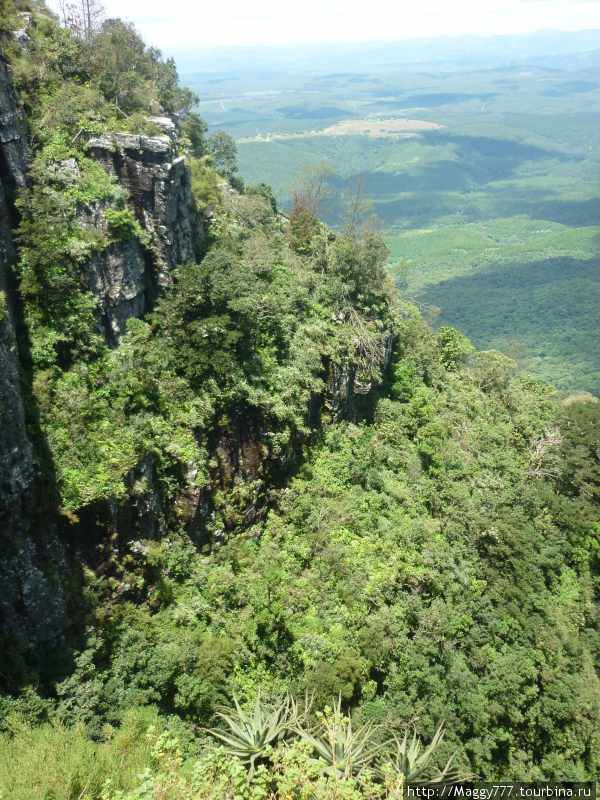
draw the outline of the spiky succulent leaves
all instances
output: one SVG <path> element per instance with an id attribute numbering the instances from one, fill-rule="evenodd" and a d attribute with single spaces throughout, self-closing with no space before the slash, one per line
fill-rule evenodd
<path id="1" fill-rule="evenodd" d="M 414 729 L 410 738 L 407 730 L 402 740 L 396 739 L 396 750 L 394 767 L 397 773 L 402 775 L 405 781 L 420 781 L 430 783 L 446 782 L 451 783 L 468 777 L 451 768 L 454 756 L 449 758 L 442 770 L 436 768 L 431 772 L 431 761 L 445 734 L 444 725 L 441 721 L 429 745 L 422 751 L 422 743 Z"/>
<path id="2" fill-rule="evenodd" d="M 251 711 L 245 711 L 234 696 L 234 708 L 222 708 L 216 715 L 224 724 L 224 729 L 208 729 L 209 733 L 221 743 L 229 754 L 238 758 L 253 771 L 256 761 L 267 756 L 269 750 L 293 728 L 297 721 L 297 708 L 295 703 L 288 697 L 271 707 L 266 707 L 259 695 L 256 700 Z"/>
<path id="3" fill-rule="evenodd" d="M 295 729 L 301 738 L 311 745 L 316 755 L 327 764 L 326 771 L 333 775 L 344 778 L 359 774 L 362 770 L 372 765 L 381 747 L 375 740 L 375 727 L 366 724 L 357 729 L 353 728 L 351 719 L 341 713 L 341 700 L 334 705 L 333 713 L 324 716 L 316 730 L 308 731 L 301 728 Z"/>

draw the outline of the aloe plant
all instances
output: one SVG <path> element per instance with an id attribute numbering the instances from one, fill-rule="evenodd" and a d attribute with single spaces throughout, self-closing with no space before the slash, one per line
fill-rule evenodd
<path id="1" fill-rule="evenodd" d="M 353 729 L 351 718 L 341 713 L 341 700 L 337 699 L 332 712 L 322 716 L 316 729 L 309 731 L 299 727 L 295 729 L 302 739 L 310 744 L 319 758 L 326 763 L 325 771 L 337 777 L 346 779 L 361 772 L 365 768 L 372 765 L 381 747 L 375 741 L 375 728 L 368 724 Z"/>
<path id="2" fill-rule="evenodd" d="M 412 736 L 406 731 L 402 740 L 396 739 L 396 749 L 393 767 L 397 775 L 402 777 L 404 782 L 419 781 L 430 783 L 448 782 L 449 783 L 465 779 L 469 776 L 460 773 L 451 766 L 455 756 L 450 757 L 442 769 L 431 767 L 431 759 L 445 736 L 444 724 L 442 721 L 438 726 L 434 735 L 429 745 L 423 749 L 423 744 L 413 728 Z"/>
<path id="3" fill-rule="evenodd" d="M 253 771 L 257 760 L 267 757 L 270 748 L 274 747 L 283 738 L 298 724 L 299 716 L 297 705 L 292 698 L 287 697 L 271 707 L 267 707 L 258 695 L 253 708 L 246 712 L 234 696 L 234 707 L 220 709 L 216 715 L 225 725 L 224 729 L 211 728 L 207 731 L 220 742 L 229 754 L 238 758 Z"/>

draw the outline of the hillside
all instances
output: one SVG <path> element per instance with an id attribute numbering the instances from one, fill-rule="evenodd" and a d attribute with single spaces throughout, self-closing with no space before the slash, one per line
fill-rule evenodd
<path id="1" fill-rule="evenodd" d="M 600 520 L 600 403 L 585 394 L 560 403 L 556 390 L 523 375 L 505 354 L 477 350 L 463 334 L 445 324 L 434 331 L 388 277 L 386 242 L 360 220 L 336 233 L 317 218 L 316 187 L 306 184 L 284 216 L 268 184 L 243 184 L 230 137 L 208 131 L 175 68 L 123 21 L 74 16 L 61 25 L 40 2 L 9 0 L 0 13 L 0 178 L 0 633 L 0 798 L 6 800 L 399 800 L 408 780 L 594 780 L 599 776 L 598 571 Z"/>
<path id="2" fill-rule="evenodd" d="M 236 70 L 233 52 L 228 63 L 223 55 L 212 67 L 199 55 L 196 71 L 188 59 L 184 81 L 201 95 L 200 109 L 211 129 L 224 127 L 238 142 L 241 175 L 251 182 L 258 180 L 270 182 L 282 207 L 289 205 L 295 182 L 306 166 L 325 163 L 331 172 L 331 196 L 321 213 L 338 229 L 358 188 L 370 205 L 391 251 L 390 269 L 402 289 L 438 325 L 453 324 L 483 349 L 495 348 L 516 359 L 523 370 L 556 385 L 560 390 L 600 392 L 600 360 L 597 336 L 600 302 L 599 242 L 600 238 L 600 97 L 597 64 L 600 33 L 590 31 L 580 40 L 565 33 L 548 36 L 404 43 L 354 48 L 354 67 L 349 53 L 314 52 L 312 58 L 266 52 L 253 54 L 250 68 Z M 478 303 L 482 292 L 491 299 L 482 309 Z"/>

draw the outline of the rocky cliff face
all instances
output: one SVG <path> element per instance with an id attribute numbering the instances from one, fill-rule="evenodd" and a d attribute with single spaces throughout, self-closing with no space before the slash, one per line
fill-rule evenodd
<path id="1" fill-rule="evenodd" d="M 173 143 L 169 136 L 150 137 L 127 134 L 111 134 L 93 139 L 89 143 L 89 152 L 111 172 L 128 192 L 140 224 L 151 235 L 156 252 L 159 283 L 166 286 L 170 283 L 169 270 L 179 264 L 196 259 L 199 255 L 204 231 L 194 207 L 189 172 L 182 157 L 177 157 Z"/>
<path id="2" fill-rule="evenodd" d="M 143 247 L 135 238 L 118 243 L 95 255 L 88 265 L 89 287 L 99 300 L 108 341 L 117 341 L 129 317 L 141 315 L 151 307 L 160 290 L 171 283 L 173 267 L 199 259 L 205 239 L 205 227 L 195 208 L 191 188 L 190 174 L 182 157 L 177 157 L 171 136 L 148 137 L 120 133 L 93 138 L 89 143 L 89 153 L 114 176 L 125 190 L 137 219 L 148 239 Z M 102 218 L 96 224 L 102 225 Z"/>
<path id="3" fill-rule="evenodd" d="M 112 345 L 117 344 L 125 329 L 127 320 L 132 317 L 141 317 L 151 306 L 157 294 L 152 262 L 148 254 L 135 238 L 111 245 L 101 252 L 94 254 L 86 266 L 89 288 L 99 301 L 101 320 L 100 320 L 107 342 Z"/>
<path id="4" fill-rule="evenodd" d="M 34 449 L 27 430 L 23 384 L 15 326 L 19 306 L 12 273 L 16 252 L 12 230 L 15 224 L 14 200 L 16 191 L 25 184 L 26 160 L 26 140 L 7 66 L 0 58 L 0 586 L 0 651 L 23 656 L 42 648 L 61 644 L 65 624 L 65 605 L 63 591 L 58 581 L 52 577 L 64 562 L 64 549 L 54 535 L 48 500 L 50 493 L 41 491 Z"/>
<path id="5" fill-rule="evenodd" d="M 49 648 L 63 645 L 67 623 L 65 581 L 76 587 L 79 557 L 73 558 L 57 517 L 52 486 L 52 464 L 45 462 L 43 436 L 36 436 L 35 447 L 28 432 L 22 361 L 27 359 L 26 331 L 17 336 L 20 305 L 13 268 L 17 256 L 13 230 L 16 224 L 15 198 L 19 188 L 26 186 L 27 138 L 6 62 L 0 60 L 0 559 L 0 649 L 27 662 Z M 195 209 L 189 172 L 182 158 L 177 157 L 172 135 L 149 137 L 124 134 L 105 135 L 89 142 L 89 155 L 103 165 L 125 190 L 126 202 L 139 223 L 138 233 L 117 238 L 82 265 L 85 280 L 98 302 L 99 318 L 109 344 L 116 346 L 129 318 L 141 316 L 151 308 L 162 288 L 172 283 L 172 270 L 180 264 L 198 259 L 204 246 L 205 226 Z M 125 503 L 85 509 L 79 525 L 70 532 L 79 553 L 78 533 L 91 534 L 117 528 L 134 536 L 157 536 L 164 530 L 164 511 L 154 478 L 152 458 L 144 458 L 127 479 L 130 490 Z M 79 224 L 107 234 L 109 203 L 99 202 L 79 209 Z M 67 186 L 78 179 L 79 166 L 73 158 L 59 166 L 61 178 Z"/>
<path id="6" fill-rule="evenodd" d="M 0 400 L 0 528 L 9 534 L 23 527 L 29 517 L 34 476 L 32 447 L 26 432 L 18 354 L 14 326 L 15 298 L 12 288 L 12 268 L 15 258 L 15 248 L 12 232 L 14 224 L 14 200 L 16 189 L 25 184 L 25 138 L 6 64 L 0 59 L 0 293 Z"/>
<path id="7" fill-rule="evenodd" d="M 19 316 L 19 301 L 11 273 L 16 254 L 12 231 L 16 222 L 14 204 L 16 192 L 26 181 L 26 140 L 6 65 L 0 62 L 0 287 L 3 293 L 0 305 L 0 529 L 4 535 L 0 540 L 0 650 L 22 653 L 24 660 L 64 640 L 68 605 L 81 563 L 96 567 L 107 542 L 124 551 L 135 540 L 162 536 L 172 522 L 184 526 L 199 544 L 220 542 L 238 525 L 254 523 L 265 511 L 267 491 L 292 470 L 301 450 L 302 436 L 290 442 L 284 453 L 273 457 L 265 437 L 266 423 L 259 415 L 242 413 L 217 428 L 207 445 L 212 454 L 209 486 L 198 487 L 194 467 L 175 477 L 180 488 L 175 500 L 165 494 L 152 453 L 140 453 L 139 461 L 125 477 L 125 497 L 107 497 L 82 509 L 67 522 L 59 522 L 53 503 L 51 464 L 43 460 L 43 437 L 35 431 L 35 448 L 28 435 L 15 323 Z M 78 265 L 78 275 L 97 300 L 98 321 L 109 344 L 116 347 L 130 318 L 143 316 L 152 306 L 163 288 L 170 286 L 176 266 L 201 259 L 207 236 L 206 222 L 195 209 L 188 166 L 177 154 L 172 130 L 161 136 L 108 134 L 89 140 L 87 151 L 124 189 L 126 210 L 120 192 L 104 194 L 73 209 L 79 225 L 99 233 L 100 248 Z M 355 366 L 327 364 L 323 376 L 336 418 L 354 418 L 357 395 L 370 392 L 372 379 L 359 377 Z M 71 157 L 56 164 L 57 176 L 67 190 L 78 182 L 84 162 Z M 324 398 L 314 396 L 307 411 L 312 427 L 317 427 Z M 125 230 L 115 236 L 110 227 L 115 214 L 130 214 Z M 391 340 L 380 341 L 381 361 L 385 369 L 391 350 Z M 21 353 L 26 356 L 26 334 L 21 326 Z M 36 461 L 43 461 L 44 467 L 36 470 Z"/>

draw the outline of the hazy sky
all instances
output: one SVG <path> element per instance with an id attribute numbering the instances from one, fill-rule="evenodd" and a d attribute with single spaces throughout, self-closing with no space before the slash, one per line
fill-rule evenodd
<path id="1" fill-rule="evenodd" d="M 123 17 L 134 22 L 147 41 L 169 52 L 203 46 L 241 45 L 365 41 L 391 41 L 411 38 L 470 33 L 487 34 L 519 33 L 552 29 L 572 30 L 600 28 L 600 0 L 416 0 L 270 0 L 208 0 L 103 0 L 107 15 Z M 56 9 L 59 0 L 50 0 L 50 5 Z"/>

